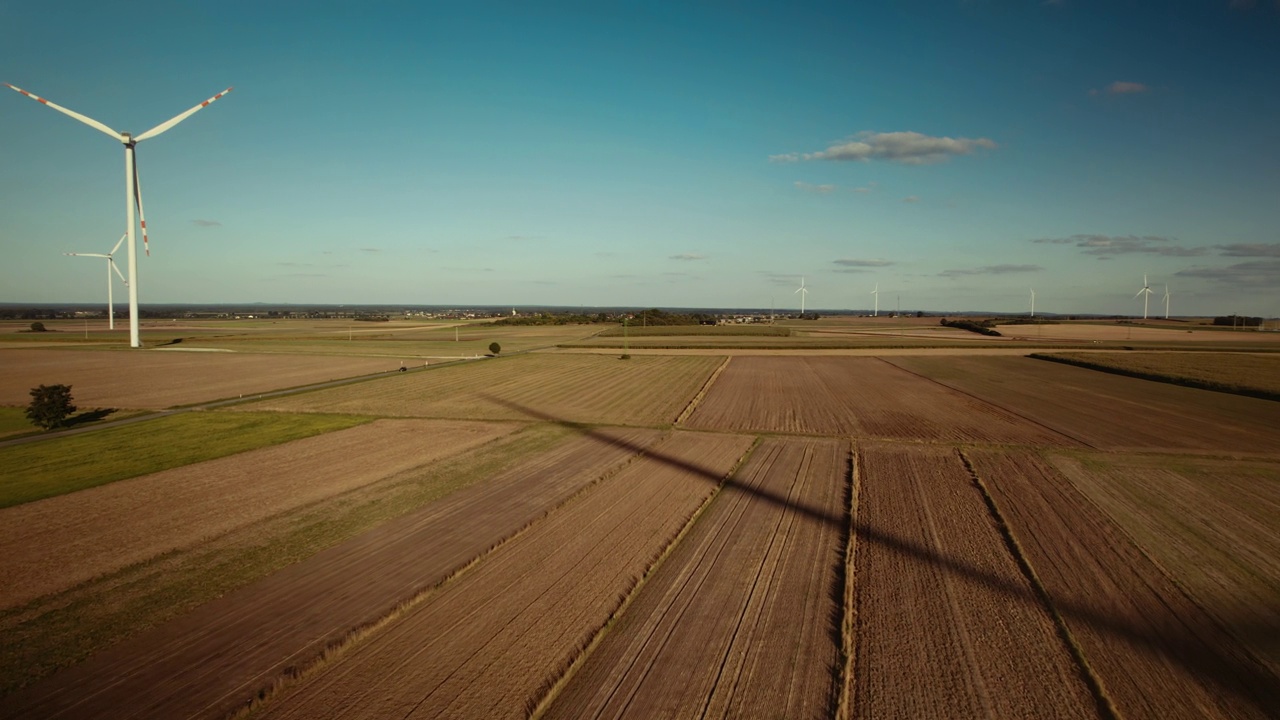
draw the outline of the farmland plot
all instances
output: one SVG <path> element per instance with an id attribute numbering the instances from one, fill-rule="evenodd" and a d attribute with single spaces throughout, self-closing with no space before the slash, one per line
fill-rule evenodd
<path id="1" fill-rule="evenodd" d="M 876 358 L 831 357 L 740 357 L 733 360 L 689 418 L 688 426 L 696 428 L 859 436 L 872 438 L 1050 444 L 1074 444 L 1069 440 L 990 405 L 907 372 Z"/>
<path id="2" fill-rule="evenodd" d="M 0 608 L 9 608 L 171 550 L 193 546 L 210 537 L 437 460 L 516 430 L 512 425 L 490 423 L 384 420 L 358 427 L 182 467 L 0 510 L 0 575 L 8 579 L 0 587 Z"/>
<path id="3" fill-rule="evenodd" d="M 1132 378 L 1026 358 L 986 357 L 958 357 L 948 358 L 896 357 L 888 362 L 921 374 L 1099 449 L 1176 449 L 1262 453 L 1280 453 L 1280 403 Z"/>
<path id="4" fill-rule="evenodd" d="M 1013 535 L 1118 715 L 1127 718 L 1271 718 L 1280 703 L 1280 682 L 1162 572 L 1137 546 L 1050 464 L 1032 452 L 973 451 L 973 463 Z"/>
<path id="5" fill-rule="evenodd" d="M 762 443 L 688 535 L 643 588 L 638 597 L 552 704 L 546 717 L 816 717 L 828 714 L 834 705 L 839 666 L 838 573 L 841 556 L 847 444 L 829 440 L 769 439 Z"/>
<path id="6" fill-rule="evenodd" d="M 145 717 L 225 717 L 294 669 L 306 669 L 330 643 L 342 643 L 354 629 L 375 623 L 418 592 L 431 587 L 660 439 L 658 430 L 605 430 L 571 439 L 496 476 L 466 488 L 201 607 L 184 616 L 131 639 L 0 703 L 0 716 L 40 718 L 112 718 L 125 706 Z"/>
<path id="7" fill-rule="evenodd" d="M 222 399 L 344 378 L 397 370 L 400 362 L 383 358 L 338 357 L 232 353 L 47 349 L 1 349 L 0 354 L 0 405 L 26 405 L 29 401 L 29 389 L 40 384 L 71 384 L 75 403 L 83 410 L 96 407 L 158 409 Z"/>
<path id="8" fill-rule="evenodd" d="M 1096 717 L 1098 709 L 1066 646 L 1056 633 L 1053 621 L 1007 549 L 963 463 L 954 451 L 938 447 L 870 445 L 862 451 L 857 504 L 855 569 L 856 615 L 852 715 L 859 718 Z"/>
<path id="9" fill-rule="evenodd" d="M 750 437 L 682 433 L 657 446 L 648 456 L 607 479 L 495 550 L 473 569 L 407 611 L 402 619 L 265 708 L 264 717 L 300 718 L 465 717 L 521 717 L 608 620 L 628 594 L 750 446 Z"/>
<path id="10" fill-rule="evenodd" d="M 245 408 L 313 412 L 335 412 L 379 415 L 487 419 L 529 419 L 539 413 L 558 420 L 619 425 L 652 425 L 672 423 L 723 359 L 714 357 L 635 357 L 625 362 L 608 356 L 531 354 L 510 358 L 479 361 L 352 386 L 341 387 L 259 402 Z"/>

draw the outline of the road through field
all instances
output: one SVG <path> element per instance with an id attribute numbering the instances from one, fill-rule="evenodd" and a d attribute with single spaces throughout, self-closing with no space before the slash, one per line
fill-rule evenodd
<path id="1" fill-rule="evenodd" d="M 409 610 L 400 620 L 356 647 L 325 670 L 266 706 L 264 718 L 482 718 L 525 717 L 528 708 L 615 612 L 621 602 L 751 445 L 750 437 L 680 433 L 654 448 L 649 455 L 609 478 L 496 549 L 477 566 Z"/>
<path id="2" fill-rule="evenodd" d="M 169 551 L 192 546 L 208 538 L 452 455 L 516 430 L 516 425 L 458 421 L 380 420 L 370 424 L 147 475 L 0 510 L 0 575 L 9 579 L 0 585 L 0 609 L 8 608 Z"/>
<path id="3" fill-rule="evenodd" d="M 1054 605 L 1061 615 L 1120 718 L 1272 718 L 1280 704 L 1280 681 L 1252 658 L 1212 617 L 1199 607 L 1064 477 L 1035 453 L 972 451 L 973 465 Z"/>
<path id="4" fill-rule="evenodd" d="M 656 573 L 546 711 L 549 718 L 651 717 L 816 717 L 827 715 L 833 706 L 839 673 L 839 575 L 845 520 L 843 504 L 846 486 L 847 441 L 766 438 Z"/>
<path id="5" fill-rule="evenodd" d="M 495 477 L 456 492 L 421 509 L 205 605 L 180 618 L 142 634 L 10 698 L 0 700 L 0 715 L 9 718 L 113 718 L 126 706 L 134 716 L 223 718 L 296 669 L 306 668 L 329 644 L 342 642 L 354 629 L 376 622 L 418 592 L 431 587 L 591 483 L 627 462 L 661 437 L 657 430 L 605 430 L 574 438 Z"/>
<path id="6" fill-rule="evenodd" d="M 1007 548 L 963 462 L 954 449 L 916 445 L 867 444 L 860 446 L 855 567 L 856 622 L 852 716 L 859 718 L 1097 718 L 1097 706 L 1052 619 Z"/>

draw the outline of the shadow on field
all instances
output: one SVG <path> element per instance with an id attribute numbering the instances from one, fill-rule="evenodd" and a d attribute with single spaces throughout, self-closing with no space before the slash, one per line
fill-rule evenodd
<path id="1" fill-rule="evenodd" d="M 1163 607 L 1153 607 L 1143 614 L 1148 623 L 1138 624 L 1087 604 L 1049 594 L 1052 609 L 1068 620 L 1087 624 L 1116 641 L 1141 648 L 1145 654 L 1160 656 L 1210 684 L 1210 689 L 1253 705 L 1263 717 L 1275 717 L 1280 704 L 1280 679 L 1253 659 L 1240 645 L 1227 641 L 1221 628 L 1188 625 L 1183 618 L 1170 616 Z M 480 394 L 485 399 L 535 419 L 560 425 L 585 435 L 608 441 L 716 484 L 731 485 L 745 493 L 834 527 L 838 533 L 846 531 L 844 518 L 788 499 L 784 496 L 762 488 L 747 486 L 734 475 L 725 480 L 720 474 L 684 460 L 604 434 L 590 426 L 567 420 L 497 397 Z M 1045 610 L 1045 600 L 1027 583 L 1014 583 L 954 557 L 894 533 L 860 518 L 854 529 L 857 543 L 867 543 L 936 566 L 1015 600 Z M 1232 624 L 1234 631 L 1259 640 L 1267 648 L 1280 648 L 1280 619 L 1275 623 Z"/>
<path id="2" fill-rule="evenodd" d="M 118 408 L 96 408 L 95 410 L 83 412 L 68 418 L 63 423 L 63 428 L 70 428 L 99 421 L 117 412 Z"/>

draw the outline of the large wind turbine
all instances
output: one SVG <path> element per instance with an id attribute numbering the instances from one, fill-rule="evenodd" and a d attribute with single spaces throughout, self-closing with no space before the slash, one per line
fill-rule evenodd
<path id="1" fill-rule="evenodd" d="M 1166 282 L 1164 296 L 1163 298 L 1165 306 L 1165 320 L 1169 319 L 1170 307 L 1170 291 Z"/>
<path id="2" fill-rule="evenodd" d="M 1143 318 L 1144 320 L 1148 318 L 1148 303 L 1149 297 L 1152 293 L 1147 280 L 1147 275 L 1144 273 L 1144 284 L 1143 286 L 1134 297 L 1143 296 L 1144 302 L 1144 313 Z"/>
<path id="3" fill-rule="evenodd" d="M 1035 314 L 1035 293 L 1033 287 L 1030 290 L 1030 317 L 1034 318 Z"/>
<path id="4" fill-rule="evenodd" d="M 808 291 L 805 286 L 805 281 L 803 275 L 800 286 L 795 292 L 800 294 L 801 298 L 801 315 L 803 316 L 805 312 L 805 300 Z"/>
<path id="5" fill-rule="evenodd" d="M 878 317 L 878 283 L 877 283 L 874 290 L 870 292 L 874 297 L 874 303 L 873 317 Z"/>
<path id="6" fill-rule="evenodd" d="M 107 280 L 109 329 L 114 330 L 114 320 L 113 287 L 112 271 L 119 276 L 126 286 L 130 284 L 115 264 L 113 256 L 127 237 L 127 233 L 120 238 L 109 254 L 95 253 L 64 253 L 64 255 L 73 256 L 105 258 L 107 262 Z"/>
<path id="7" fill-rule="evenodd" d="M 114 130 L 100 122 L 55 104 L 5 82 L 10 88 L 45 105 L 104 133 L 121 142 L 125 147 L 126 205 L 126 215 L 127 223 L 130 319 L 130 346 L 136 348 L 141 347 L 139 334 L 138 281 L 134 206 L 143 234 L 144 248 L 149 256 L 149 248 L 135 156 L 135 144 L 162 134 L 204 107 L 217 100 L 233 89 L 229 88 L 196 106 L 137 136 Z"/>

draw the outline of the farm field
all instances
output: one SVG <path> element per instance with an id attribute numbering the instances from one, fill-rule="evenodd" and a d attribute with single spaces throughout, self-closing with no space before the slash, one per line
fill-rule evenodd
<path id="1" fill-rule="evenodd" d="M 269 693 L 291 673 L 319 662 L 326 648 L 343 645 L 364 629 L 396 615 L 401 604 L 438 585 L 479 556 L 632 459 L 660 438 L 658 430 L 628 429 L 567 436 L 552 447 L 529 455 L 517 464 L 272 575 L 211 602 L 165 626 L 141 634 L 0 704 L 5 717 L 115 717 L 119 708 L 129 706 L 140 715 L 152 717 L 226 717 L 260 692 Z M 406 425 L 422 425 L 421 421 L 394 421 Z"/>
<path id="2" fill-rule="evenodd" d="M 1162 352 L 1158 353 L 1127 352 L 1123 353 L 1064 353 L 1038 354 L 1033 357 L 1062 361 L 1088 368 L 1114 371 L 1142 378 L 1273 399 L 1280 399 L 1280 354 L 1228 353 L 1199 352 L 1191 353 Z"/>
<path id="3" fill-rule="evenodd" d="M 849 444 L 832 439 L 765 439 L 692 530 L 648 582 L 620 620 L 550 704 L 545 718 L 645 717 L 820 717 L 833 709 L 840 675 L 840 567 L 847 524 L 843 506 Z"/>
<path id="4" fill-rule="evenodd" d="M 130 408 L 155 410 L 246 395 L 331 380 L 398 370 L 401 361 L 382 358 L 338 357 L 138 350 L 111 351 L 66 349 L 0 349 L 0 404 L 24 406 L 30 401 L 29 389 L 41 384 L 71 384 L 74 403 L 82 410 L 93 408 Z"/>
<path id="5" fill-rule="evenodd" d="M 952 388 L 1097 449 L 1118 450 L 1132 449 L 1202 451 L 1257 454 L 1280 452 L 1280 403 L 1132 378 L 1027 358 L 997 357 L 895 357 L 886 361 Z"/>
<path id="6" fill-rule="evenodd" d="M 530 354 L 516 357 L 485 360 L 478 364 L 457 366 L 387 378 L 377 382 L 321 390 L 243 405 L 244 409 L 295 412 L 347 413 L 392 416 L 515 420 L 550 419 L 575 422 L 623 425 L 660 425 L 672 423 L 724 359 L 716 357 L 636 357 L 626 361 L 613 357 L 586 355 Z"/>
<path id="7" fill-rule="evenodd" d="M 1050 464 L 1031 452 L 995 452 L 974 450 L 972 463 L 1017 543 L 1089 665 L 1106 699 L 1120 717 L 1152 717 L 1267 718 L 1280 704 L 1280 686 L 1275 675 L 1260 664 L 1116 526 Z"/>
<path id="8" fill-rule="evenodd" d="M 1271 332 L 1219 330 L 1208 326 L 1185 323 L 1173 323 L 1154 319 L 1147 322 L 1136 320 L 1131 323 L 1052 323 L 1029 325 L 999 325 L 995 328 L 1006 336 L 1051 341 L 1078 341 L 1135 344 L 1158 344 L 1165 345 L 1218 343 L 1255 345 L 1266 348 L 1280 349 L 1280 333 Z"/>
<path id="9" fill-rule="evenodd" d="M 814 357 L 810 358 L 734 357 L 686 422 L 690 428 L 784 432 L 914 440 L 1058 444 L 1073 445 L 1072 440 L 985 403 L 908 373 L 877 358 Z"/>
<path id="10" fill-rule="evenodd" d="M 1003 543 L 960 456 L 951 448 L 869 444 L 861 447 L 857 507 L 855 567 L 856 617 L 852 717 L 1096 717 L 1097 708 L 1065 643 L 1056 633 L 1052 619 Z"/>
<path id="11" fill-rule="evenodd" d="M 341 661 L 287 692 L 280 703 L 266 706 L 263 718 L 388 717 L 523 717 L 619 607 L 620 599 L 626 597 L 751 445 L 750 437 L 681 433 L 656 448 L 660 455 L 641 459 L 496 550 L 479 567 L 408 610 L 402 620 L 345 655 Z"/>

